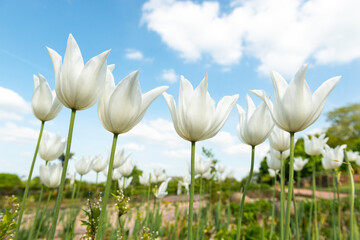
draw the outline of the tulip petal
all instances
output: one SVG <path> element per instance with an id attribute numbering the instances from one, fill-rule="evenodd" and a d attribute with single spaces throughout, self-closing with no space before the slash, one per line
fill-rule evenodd
<path id="1" fill-rule="evenodd" d="M 107 67 L 106 60 L 110 52 L 110 49 L 90 59 L 86 64 L 78 78 L 76 84 L 77 94 L 75 98 L 74 105 L 78 110 L 83 110 L 88 108 L 95 104 L 101 94 L 103 90 L 103 86 L 106 78 L 107 71 Z"/>
<path id="2" fill-rule="evenodd" d="M 185 129 L 183 125 L 179 125 L 181 124 L 180 118 L 177 113 L 176 104 L 174 99 L 172 95 L 170 95 L 165 92 L 162 94 L 167 104 L 170 111 L 170 112 L 174 127 L 179 136 L 186 139 L 188 137 L 186 133 L 181 131 L 184 129 Z"/>
<path id="3" fill-rule="evenodd" d="M 44 121 L 48 120 L 47 116 L 52 106 L 52 94 L 49 86 L 45 78 L 40 74 L 39 75 L 39 85 L 34 92 L 32 99 L 32 109 L 35 116 L 39 119 L 43 121 Z"/>

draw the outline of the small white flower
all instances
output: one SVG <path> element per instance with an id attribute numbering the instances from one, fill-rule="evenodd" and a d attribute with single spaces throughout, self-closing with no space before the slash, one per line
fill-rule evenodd
<path id="1" fill-rule="evenodd" d="M 40 157 L 46 161 L 51 161 L 56 159 L 62 155 L 60 154 L 63 154 L 65 148 L 66 142 L 66 138 L 61 138 L 61 136 L 59 133 L 55 135 L 45 131 L 44 132 L 40 143 L 39 152 Z"/>

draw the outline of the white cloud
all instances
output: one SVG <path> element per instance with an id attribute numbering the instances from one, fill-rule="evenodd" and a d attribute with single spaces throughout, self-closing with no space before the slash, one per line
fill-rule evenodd
<path id="1" fill-rule="evenodd" d="M 161 78 L 166 81 L 170 83 L 175 83 L 179 77 L 176 73 L 174 69 L 163 69 L 162 72 Z"/>
<path id="2" fill-rule="evenodd" d="M 15 121 L 23 120 L 23 115 L 31 112 L 31 108 L 30 103 L 26 102 L 20 95 L 10 89 L 4 88 L 0 86 L 0 120 L 17 120 Z"/>
<path id="3" fill-rule="evenodd" d="M 132 49 L 128 48 L 124 50 L 126 51 L 125 56 L 126 58 L 132 60 L 143 60 L 144 58 L 144 57 L 141 51 L 140 51 L 136 49 Z"/>
<path id="4" fill-rule="evenodd" d="M 145 146 L 144 145 L 140 145 L 136 143 L 130 142 L 132 143 L 128 143 L 124 145 L 122 145 L 123 148 L 127 150 L 142 151 L 146 150 L 145 149 Z"/>
<path id="5" fill-rule="evenodd" d="M 0 141 L 4 142 L 8 142 L 21 143 L 19 144 L 26 143 L 35 143 L 38 137 L 38 131 L 31 128 L 19 126 L 12 122 L 7 122 L 2 126 L 0 126 Z"/>
<path id="6" fill-rule="evenodd" d="M 316 64 L 345 63 L 360 57 L 360 29 L 356 23 L 360 22 L 360 14 L 356 13 L 360 6 L 360 0 L 330 0 L 326 1 L 322 0 L 305 1 L 299 0 L 258 0 L 250 1 L 240 0 L 230 1 L 231 10 L 227 13 L 221 12 L 220 2 L 212 1 L 205 1 L 201 3 L 188 1 L 166 0 L 150 0 L 143 5 L 142 23 L 146 24 L 148 29 L 158 33 L 161 37 L 163 42 L 173 49 L 179 52 L 181 57 L 188 61 L 194 61 L 209 57 L 214 62 L 223 66 L 228 66 L 238 63 L 244 54 L 256 58 L 260 63 L 258 70 L 266 75 L 271 68 L 291 77 L 303 62 L 313 60 Z"/>

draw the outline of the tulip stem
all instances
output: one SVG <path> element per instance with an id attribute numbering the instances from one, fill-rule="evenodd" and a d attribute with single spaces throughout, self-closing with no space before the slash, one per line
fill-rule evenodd
<path id="1" fill-rule="evenodd" d="M 333 232 L 333 236 L 335 240 L 337 239 L 337 235 L 336 222 L 335 218 L 336 214 L 335 208 L 336 204 L 336 190 L 337 186 L 336 179 L 336 173 L 334 170 L 332 174 L 333 182 L 333 194 L 332 211 L 332 220 Z M 328 183 L 329 181 L 329 175 L 328 177 Z M 338 239 L 340 240 L 340 236 Z"/>
<path id="2" fill-rule="evenodd" d="M 116 147 L 117 142 L 118 134 L 114 134 L 111 152 L 110 159 L 107 176 L 107 180 L 102 205 L 101 211 L 96 238 L 97 239 L 104 239 L 103 234 L 104 234 L 105 226 L 105 222 L 106 208 L 108 203 L 111 187 L 112 178 L 113 170 L 113 165 Z"/>
<path id="3" fill-rule="evenodd" d="M 285 210 L 285 162 L 284 164 L 285 160 L 283 158 L 283 152 L 280 152 L 281 170 L 281 175 L 280 186 L 281 190 L 280 195 L 280 239 L 283 240 L 284 240 L 284 228 Z"/>
<path id="4" fill-rule="evenodd" d="M 199 202 L 198 219 L 198 225 L 197 229 L 196 240 L 201 239 L 199 238 L 200 236 L 200 227 L 202 211 L 201 209 L 202 193 L 202 176 L 200 176 L 200 180 L 199 197 Z"/>
<path id="5" fill-rule="evenodd" d="M 317 215 L 317 207 L 316 190 L 316 179 L 315 175 L 316 171 L 316 157 L 313 157 L 312 177 L 312 198 L 314 206 L 314 219 L 315 235 L 315 239 L 318 240 L 319 238 L 318 222 Z"/>
<path id="6" fill-rule="evenodd" d="M 242 217 L 244 205 L 245 198 L 247 190 L 252 178 L 254 166 L 255 150 L 255 146 L 252 146 L 251 161 L 251 165 L 249 175 L 247 179 L 246 183 L 243 190 L 239 213 L 238 219 L 237 228 L 236 240 L 240 240 L 241 232 Z"/>
<path id="7" fill-rule="evenodd" d="M 294 177 L 294 137 L 295 133 L 291 132 L 290 135 L 290 164 L 289 177 L 288 192 L 287 203 L 286 212 L 285 231 L 285 238 L 286 240 L 289 239 L 290 233 L 290 222 L 291 204 L 293 191 Z"/>
<path id="8" fill-rule="evenodd" d="M 275 202 L 276 186 L 276 177 L 277 176 L 273 177 L 273 190 L 272 201 L 271 220 L 270 235 L 269 239 L 272 239 L 272 237 L 274 230 L 274 226 L 275 218 L 274 220 L 275 212 Z"/>
<path id="9" fill-rule="evenodd" d="M 42 200 L 44 187 L 43 188 L 43 184 L 41 184 L 41 188 L 39 197 L 35 213 L 35 217 L 34 217 L 32 225 L 30 231 L 28 238 L 28 240 L 34 239 L 33 238 L 33 236 L 35 229 L 38 217 L 40 206 Z"/>
<path id="10" fill-rule="evenodd" d="M 194 190 L 195 180 L 194 176 L 195 168 L 195 143 L 193 140 L 191 143 L 191 177 L 190 194 L 189 209 L 189 213 L 188 220 L 189 218 L 188 225 L 188 240 L 193 240 L 192 236 L 193 230 L 192 232 L 193 213 L 193 206 Z"/>
<path id="11" fill-rule="evenodd" d="M 15 232 L 15 239 L 17 239 L 20 228 L 22 218 L 25 207 L 31 180 L 32 175 L 36 159 L 38 152 L 41 139 L 44 127 L 45 121 L 42 121 L 41 124 L 40 130 L 36 147 L 32 162 L 30 170 L 26 184 L 25 191 L 23 195 L 22 201 L 19 212 L 18 217 L 18 219 Z"/>
<path id="12" fill-rule="evenodd" d="M 48 196 L 46 204 L 44 208 L 44 211 L 42 215 L 40 215 L 40 220 L 39 225 L 36 232 L 35 237 L 34 239 L 38 239 L 38 236 L 40 232 L 41 227 L 45 218 L 45 216 L 44 216 L 47 212 L 47 210 L 49 203 L 50 200 L 52 195 L 52 190 L 50 190 Z"/>
<path id="13" fill-rule="evenodd" d="M 59 185 L 57 200 L 54 208 L 54 212 L 52 224 L 50 233 L 48 239 L 54 239 L 57 223 L 60 207 L 61 202 L 64 188 L 67 170 L 69 160 L 70 156 L 71 144 L 72 138 L 75 119 L 76 111 L 75 109 L 72 109 L 70 122 L 68 134 L 66 150 L 65 158 L 63 166 L 63 170 L 62 173 L 60 187 Z"/>
<path id="14" fill-rule="evenodd" d="M 340 179 L 338 177 L 338 173 L 336 169 L 335 171 L 335 179 L 336 187 L 337 197 L 338 207 L 337 211 L 338 211 L 337 215 L 338 219 L 338 236 L 339 240 L 341 239 L 341 209 L 340 192 L 339 186 L 340 182 Z"/>
<path id="15" fill-rule="evenodd" d="M 345 149 L 344 152 L 344 154 L 346 163 L 348 166 L 348 172 L 350 180 L 350 202 L 350 240 L 354 240 L 355 236 L 354 216 L 354 208 L 355 194 L 355 190 L 353 174 L 353 169 L 348 159 L 347 153 Z M 340 204 L 340 201 L 339 202 Z"/>

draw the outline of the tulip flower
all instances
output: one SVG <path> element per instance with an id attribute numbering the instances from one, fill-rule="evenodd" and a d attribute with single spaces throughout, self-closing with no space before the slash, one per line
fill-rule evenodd
<path id="1" fill-rule="evenodd" d="M 92 170 L 93 170 L 97 173 L 98 173 L 104 170 L 106 167 L 108 163 L 107 159 L 101 156 L 95 156 L 92 161 L 93 162 L 92 166 Z"/>
<path id="2" fill-rule="evenodd" d="M 276 170 L 269 168 L 268 171 L 271 178 L 275 178 L 278 172 L 278 170 Z"/>
<path id="3" fill-rule="evenodd" d="M 82 157 L 78 159 L 77 158 L 73 158 L 75 159 L 75 168 L 78 173 L 82 176 L 88 173 L 92 169 L 93 163 L 93 158 L 89 157 L 89 158 Z"/>
<path id="4" fill-rule="evenodd" d="M 290 159 L 289 182 L 287 208 L 286 213 L 285 236 L 281 236 L 282 239 L 288 239 L 290 232 L 290 210 L 292 198 L 293 187 L 294 147 L 294 134 L 305 129 L 316 121 L 319 117 L 325 105 L 327 97 L 339 82 L 341 77 L 333 77 L 325 82 L 312 94 L 308 85 L 305 80 L 305 76 L 308 65 L 306 64 L 300 68 L 291 82 L 288 84 L 284 78 L 278 73 L 274 71 L 270 72 L 274 87 L 274 105 L 269 99 L 263 90 L 253 90 L 252 92 L 263 100 L 268 106 L 275 124 L 281 129 L 290 133 Z"/>
<path id="5" fill-rule="evenodd" d="M 117 151 L 115 155 L 113 164 L 113 168 L 119 168 L 121 166 L 130 158 L 131 154 L 132 153 L 126 154 L 125 153 L 124 149 L 120 149 L 122 150 Z"/>
<path id="6" fill-rule="evenodd" d="M 152 102 L 168 88 L 167 86 L 158 87 L 144 94 L 141 93 L 138 75 L 139 77 L 139 71 L 132 72 L 115 86 L 114 78 L 112 74 L 115 65 L 111 65 L 108 67 L 104 93 L 99 101 L 98 108 L 98 116 L 103 126 L 109 131 L 115 134 L 119 134 L 127 132 L 140 122 L 143 117 L 145 112 Z"/>
<path id="7" fill-rule="evenodd" d="M 48 83 L 44 76 L 39 73 L 38 78 L 35 74 L 33 77 L 34 85 L 34 92 L 32 98 L 32 110 L 34 115 L 41 121 L 49 121 L 55 118 L 61 110 L 63 106 L 56 96 L 55 91 L 51 91 Z"/>
<path id="8" fill-rule="evenodd" d="M 118 168 L 120 173 L 121 173 L 122 176 L 126 177 L 130 176 L 133 170 L 135 165 L 133 163 L 131 159 L 127 160 L 120 168 Z"/>
<path id="9" fill-rule="evenodd" d="M 351 162 L 356 162 L 358 158 L 359 160 L 360 156 L 359 152 L 353 151 L 347 151 L 348 160 Z"/>
<path id="10" fill-rule="evenodd" d="M 116 181 L 123 176 L 121 174 L 118 167 L 117 169 L 113 169 L 112 172 L 111 176 L 112 176 L 111 180 Z M 106 178 L 108 175 L 108 169 L 104 169 L 102 172 Z"/>
<path id="11" fill-rule="evenodd" d="M 213 172 L 212 174 L 210 169 L 209 171 L 208 171 L 204 174 L 203 175 L 204 178 L 208 180 L 211 180 L 214 175 Z"/>
<path id="12" fill-rule="evenodd" d="M 237 129 L 238 136 L 240 140 L 249 145 L 254 147 L 260 144 L 266 140 L 270 134 L 274 126 L 274 123 L 271 116 L 269 111 L 265 103 L 261 103 L 257 108 L 251 98 L 247 94 L 246 98 L 248 111 L 246 113 L 241 106 L 237 105 L 239 116 L 239 123 Z"/>
<path id="13" fill-rule="evenodd" d="M 278 127 L 288 132 L 293 133 L 301 131 L 305 129 L 316 121 L 319 117 L 324 107 L 327 97 L 340 81 L 341 77 L 339 76 L 329 79 L 325 82 L 312 94 L 308 85 L 305 80 L 305 76 L 308 64 L 304 64 L 298 71 L 292 81 L 288 84 L 284 78 L 278 73 L 274 71 L 271 72 L 271 77 L 274 87 L 274 96 L 275 100 L 274 105 L 268 98 L 263 91 L 255 90 L 251 92 L 263 99 L 269 108 L 274 121 Z"/>
<path id="14" fill-rule="evenodd" d="M 146 93 L 142 94 L 140 87 L 138 76 L 139 75 L 139 71 L 132 72 L 122 80 L 115 86 L 114 78 L 112 72 L 114 68 L 114 64 L 107 67 L 106 76 L 106 80 L 103 94 L 99 100 L 98 107 L 98 117 L 105 129 L 114 134 L 113 141 L 113 146 L 111 151 L 107 181 L 107 183 L 103 200 L 103 206 L 100 217 L 99 228 L 99 234 L 97 234 L 96 239 L 103 239 L 103 230 L 105 214 L 107 204 L 110 192 L 111 176 L 111 170 L 114 164 L 114 154 L 116 147 L 117 138 L 119 134 L 126 133 L 139 123 L 144 116 L 147 109 L 154 100 L 165 91 L 169 87 L 165 86 L 156 88 Z"/>
<path id="15" fill-rule="evenodd" d="M 254 162 L 255 156 L 255 147 L 260 144 L 264 142 L 268 137 L 273 129 L 274 125 L 271 115 L 265 103 L 263 101 L 257 108 L 251 98 L 247 94 L 246 98 L 247 104 L 247 112 L 239 105 L 237 105 L 239 116 L 239 123 L 237 126 L 237 133 L 240 140 L 246 144 L 250 145 L 252 147 L 251 164 L 250 172 L 248 177 L 243 191 L 242 196 L 238 218 L 237 235 L 237 239 L 241 238 L 240 237 L 241 231 L 241 226 L 243 207 L 246 193 L 252 177 L 253 173 Z"/>
<path id="16" fill-rule="evenodd" d="M 42 164 L 40 167 L 40 179 L 42 183 L 46 186 L 50 188 L 57 188 L 60 184 L 62 170 L 62 166 L 61 163 L 53 164 L 50 163 L 46 165 Z"/>
<path id="17" fill-rule="evenodd" d="M 139 180 L 140 184 L 145 186 L 149 186 L 150 182 L 151 175 L 149 174 L 147 174 L 143 173 L 143 174 L 139 176 Z"/>
<path id="18" fill-rule="evenodd" d="M 276 170 L 280 170 L 281 166 L 281 162 L 280 161 L 274 154 L 274 150 L 272 149 L 270 149 L 270 154 L 267 155 L 266 160 L 267 164 L 270 169 Z"/>
<path id="19" fill-rule="evenodd" d="M 304 139 L 304 143 L 305 151 L 308 155 L 312 156 L 316 156 L 321 154 L 321 152 L 329 138 L 325 138 L 325 134 L 321 134 L 319 137 L 313 136 L 312 135 L 311 140 L 308 135 L 305 135 Z"/>
<path id="20" fill-rule="evenodd" d="M 129 187 L 132 181 L 133 177 L 122 177 L 118 179 L 118 182 L 119 188 L 124 190 Z"/>
<path id="21" fill-rule="evenodd" d="M 188 240 L 192 239 L 193 200 L 194 190 L 194 184 L 195 146 L 195 142 L 211 138 L 215 136 L 220 130 L 224 124 L 236 103 L 239 95 L 227 96 L 221 99 L 215 107 L 215 102 L 210 96 L 207 90 L 208 86 L 207 74 L 198 87 L 194 91 L 192 84 L 181 75 L 180 82 L 180 86 L 178 102 L 178 106 L 177 107 L 173 96 L 166 93 L 163 94 L 169 108 L 175 129 L 180 137 L 191 142 L 191 185 L 189 206 L 188 235 Z"/>
<path id="22" fill-rule="evenodd" d="M 285 151 L 290 149 L 290 135 L 288 132 L 284 131 L 278 127 L 276 126 L 275 125 L 269 137 L 270 146 L 274 149 L 279 152 L 285 152 Z"/>
<path id="23" fill-rule="evenodd" d="M 156 198 L 162 198 L 168 194 L 167 190 L 166 192 L 168 186 L 168 182 L 172 179 L 170 178 L 169 178 L 161 184 L 156 194 L 155 195 Z"/>
<path id="24" fill-rule="evenodd" d="M 308 159 L 302 159 L 302 157 L 295 157 L 294 160 L 294 170 L 297 171 L 302 171 L 302 170 L 307 163 L 308 163 Z"/>
<path id="25" fill-rule="evenodd" d="M 72 136 L 76 112 L 78 110 L 84 110 L 91 107 L 96 103 L 102 92 L 106 76 L 107 63 L 106 61 L 110 51 L 106 51 L 90 59 L 85 66 L 78 44 L 70 33 L 68 40 L 64 59 L 62 62 L 62 57 L 54 50 L 50 48 L 47 49 L 54 67 L 55 81 L 55 89 L 57 97 L 62 104 L 71 110 L 71 114 L 67 145 L 60 187 L 59 186 L 58 197 L 55 205 L 52 226 L 48 238 L 53 240 L 55 233 L 65 181 L 66 174 L 70 155 Z"/>
<path id="26" fill-rule="evenodd" d="M 209 160 L 205 161 L 200 155 L 197 160 L 196 162 L 195 160 L 195 175 L 199 175 L 198 174 L 202 176 L 207 172 L 209 171 L 212 164 L 211 160 Z M 191 165 L 187 160 L 189 174 L 191 174 Z"/>
<path id="27" fill-rule="evenodd" d="M 168 105 L 175 129 L 179 136 L 188 141 L 195 142 L 211 138 L 215 136 L 223 126 L 234 106 L 238 98 L 238 95 L 231 96 L 227 96 L 221 99 L 217 106 L 215 108 L 215 101 L 212 99 L 207 91 L 208 84 L 207 74 L 198 87 L 194 90 L 190 82 L 182 76 L 181 77 L 178 105 L 177 108 L 174 98 L 165 92 L 163 95 Z"/>
<path id="28" fill-rule="evenodd" d="M 189 186 L 191 182 L 191 177 L 192 176 L 189 175 L 185 176 L 181 179 L 179 180 L 178 184 L 178 188 L 177 195 L 180 195 L 181 193 L 181 189 L 183 186 L 186 190 L 187 194 L 189 194 Z"/>
<path id="29" fill-rule="evenodd" d="M 322 163 L 324 167 L 324 169 L 335 169 L 340 167 L 343 162 L 344 158 L 344 153 L 343 151 L 346 147 L 346 145 L 337 146 L 336 148 L 332 148 L 327 145 L 325 145 L 325 147 L 322 151 L 323 158 L 322 159 Z"/>
<path id="30" fill-rule="evenodd" d="M 66 144 L 66 140 L 65 138 L 61 138 L 61 136 L 59 133 L 55 135 L 47 132 L 44 132 L 40 145 L 39 149 L 39 153 L 40 157 L 46 161 L 51 161 L 56 159 L 61 156 L 61 155 L 64 151 L 64 149 Z"/>
<path id="31" fill-rule="evenodd" d="M 216 170 L 220 173 L 218 174 L 223 174 L 225 171 L 226 170 L 226 166 L 220 163 L 218 164 L 217 164 L 215 168 L 216 168 Z"/>

